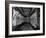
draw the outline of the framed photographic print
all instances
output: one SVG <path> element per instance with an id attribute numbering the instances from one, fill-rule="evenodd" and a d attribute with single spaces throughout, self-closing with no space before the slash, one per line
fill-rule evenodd
<path id="1" fill-rule="evenodd" d="M 45 3 L 37 2 L 24 2 L 20 1 L 22 2 L 18 1 L 6 1 L 5 4 L 5 19 L 6 17 L 5 21 L 6 25 L 5 24 L 6 29 L 5 27 L 6 31 L 5 29 L 6 34 L 5 32 L 6 37 L 16 37 L 21 36 L 19 37 L 24 36 L 31 36 L 44 35 L 45 33 Z"/>

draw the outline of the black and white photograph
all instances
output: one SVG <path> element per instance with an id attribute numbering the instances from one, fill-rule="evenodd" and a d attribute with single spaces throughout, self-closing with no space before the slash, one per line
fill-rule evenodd
<path id="1" fill-rule="evenodd" d="M 43 17 L 44 13 L 43 14 L 44 10 L 44 3 L 35 3 L 31 2 L 33 3 L 25 2 L 21 3 L 23 2 L 19 3 L 21 2 L 17 3 L 10 3 L 8 7 L 8 35 L 10 36 L 14 36 L 19 35 L 17 36 L 21 35 L 20 36 L 26 35 L 24 36 L 29 35 L 29 36 L 32 35 L 30 36 L 37 35 L 44 35 L 44 22 L 43 24 L 44 20 L 44 15 Z"/>
<path id="2" fill-rule="evenodd" d="M 26 31 L 31 30 L 40 30 L 40 8 L 36 8 L 30 7 L 31 8 L 27 7 L 12 7 L 12 12 L 13 10 L 12 15 L 13 15 L 12 18 L 12 31 L 23 31 L 26 30 L 24 31 L 28 30 Z"/>

